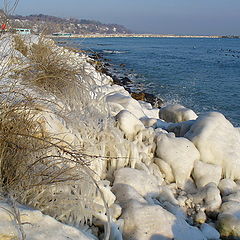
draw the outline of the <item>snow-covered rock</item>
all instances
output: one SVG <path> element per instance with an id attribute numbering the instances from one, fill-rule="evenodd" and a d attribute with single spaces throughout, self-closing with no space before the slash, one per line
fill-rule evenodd
<path id="1" fill-rule="evenodd" d="M 217 222 L 219 233 L 220 231 L 221 236 L 226 237 L 231 237 L 234 239 L 239 239 L 240 237 L 240 202 L 230 201 L 228 202 L 223 203 L 220 210 L 221 210 L 220 214 L 218 216 L 218 222 Z"/>
<path id="2" fill-rule="evenodd" d="M 175 180 L 171 166 L 165 161 L 159 158 L 154 158 L 154 160 L 155 164 L 159 167 L 160 171 L 164 174 L 164 179 L 169 183 L 175 182 L 173 181 Z"/>
<path id="3" fill-rule="evenodd" d="M 123 109 L 127 110 L 132 113 L 135 117 L 139 119 L 143 117 L 156 118 L 158 117 L 158 109 L 149 109 L 142 107 L 138 101 L 134 99 L 130 96 L 127 96 L 124 94 L 117 92 L 118 93 L 111 94 L 106 97 L 106 101 L 107 103 L 110 107 L 110 110 L 113 106 L 116 110 L 117 106 L 118 106 L 119 109 Z"/>
<path id="4" fill-rule="evenodd" d="M 134 188 L 140 195 L 145 197 L 148 196 L 157 196 L 159 193 L 159 183 L 157 180 L 157 178 L 152 175 L 148 174 L 144 171 L 130 168 L 122 168 L 116 171 L 115 172 L 115 178 L 113 186 L 117 185 L 118 184 L 123 184 L 128 185 Z"/>
<path id="5" fill-rule="evenodd" d="M 134 200 L 135 200 L 142 203 L 147 203 L 146 199 L 137 192 L 135 188 L 131 187 L 130 185 L 124 184 L 114 184 L 113 188 L 112 186 L 112 191 L 115 195 L 117 199 L 117 201 L 122 208 L 126 208 L 127 205 L 129 201 Z"/>
<path id="6" fill-rule="evenodd" d="M 215 165 L 202 162 L 203 161 L 196 161 L 194 165 L 193 176 L 193 177 L 198 188 L 204 187 L 206 185 L 211 182 L 216 183 L 214 184 L 218 185 L 221 178 L 222 171 L 222 167 L 220 166 Z"/>
<path id="7" fill-rule="evenodd" d="M 167 131 L 169 132 L 173 132 L 177 137 L 184 137 L 184 135 L 188 132 L 195 121 L 196 120 L 188 120 L 190 121 L 186 121 L 175 123 L 169 123 L 167 127 Z"/>
<path id="8" fill-rule="evenodd" d="M 239 132 L 233 126 L 221 113 L 215 112 L 210 112 L 201 115 L 197 119 L 193 124 L 189 131 L 185 135 L 185 137 L 192 141 L 195 145 L 199 151 L 201 156 L 201 161 L 212 164 L 221 166 L 223 169 L 223 174 L 225 178 L 236 179 L 240 179 L 240 136 Z"/>
<path id="9" fill-rule="evenodd" d="M 174 215 L 158 205 L 150 205 L 138 202 L 138 201 L 133 200 L 128 203 L 121 216 L 124 220 L 124 226 L 123 233 L 124 239 L 129 240 L 151 240 L 156 239 L 167 240 L 171 239 L 186 240 L 207 240 L 198 228 L 190 226 L 186 222 L 182 217 L 178 218 Z"/>
<path id="10" fill-rule="evenodd" d="M 126 138 L 130 139 L 128 140 L 133 140 L 137 133 L 145 128 L 142 122 L 137 118 L 130 112 L 126 110 L 123 110 L 116 115 L 116 119 L 118 123 L 119 128 L 125 133 Z"/>
<path id="11" fill-rule="evenodd" d="M 197 116 L 192 110 L 185 107 L 179 104 L 170 104 L 166 106 L 161 108 L 159 112 L 159 117 L 167 122 L 172 122 L 176 123 L 177 122 L 181 122 L 190 120 L 194 120 L 198 117 Z"/>
<path id="12" fill-rule="evenodd" d="M 239 202 L 240 204 L 240 191 L 238 190 L 237 192 L 229 194 L 230 195 L 225 196 L 222 198 L 223 202 L 234 201 L 235 202 Z"/>
<path id="13" fill-rule="evenodd" d="M 194 219 L 196 223 L 202 224 L 206 222 L 205 221 L 207 220 L 207 217 L 205 211 L 202 209 L 200 209 L 195 216 L 195 219 Z M 206 234 L 205 236 L 207 237 Z"/>
<path id="14" fill-rule="evenodd" d="M 17 206 L 16 209 L 19 213 L 20 220 L 23 231 L 26 236 L 26 240 L 57 240 L 70 240 L 68 239 L 77 240 L 94 240 L 98 239 L 89 233 L 85 233 L 73 227 L 59 222 L 53 218 L 49 216 L 42 214 L 40 211 L 31 209 L 23 206 Z M 2 240 L 20 239 L 19 226 L 14 215 L 14 211 L 6 202 L 0 201 L 0 239 Z"/>
<path id="15" fill-rule="evenodd" d="M 185 138 L 176 138 L 169 134 L 160 134 L 157 139 L 157 148 L 156 153 L 157 157 L 161 159 L 167 163 L 171 167 L 173 175 L 178 186 L 183 187 L 186 181 L 190 177 L 194 164 L 194 162 L 200 158 L 200 154 L 192 142 Z M 161 164 L 160 167 L 161 169 Z"/>
<path id="16" fill-rule="evenodd" d="M 220 207 L 222 202 L 220 192 L 215 183 L 210 183 L 206 185 L 201 189 L 194 195 L 193 196 L 193 200 L 195 203 L 196 204 L 202 204 L 205 210 L 209 212 L 217 211 Z"/>
<path id="17" fill-rule="evenodd" d="M 236 183 L 231 179 L 225 179 L 227 178 L 223 179 L 222 179 L 219 184 L 218 187 L 219 188 L 222 195 L 224 196 L 234 193 L 236 190 L 237 192 L 238 187 Z"/>

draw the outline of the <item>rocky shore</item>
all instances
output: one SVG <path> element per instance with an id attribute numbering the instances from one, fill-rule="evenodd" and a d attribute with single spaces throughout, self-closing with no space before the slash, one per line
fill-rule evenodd
<path id="1" fill-rule="evenodd" d="M 20 182 L 18 176 L 22 176 L 17 167 L 12 179 L 15 184 L 8 184 L 8 175 L 2 171 L 0 175 L 1 198 L 0 207 L 0 239 L 17 239 L 21 237 L 30 240 L 80 239 L 143 240 L 199 240 L 240 239 L 240 129 L 234 127 L 220 112 L 207 112 L 198 116 L 194 111 L 178 104 L 155 107 L 145 101 L 152 97 L 145 93 L 137 94 L 126 91 L 119 81 L 96 69 L 95 60 L 82 53 L 77 53 L 55 45 L 53 41 L 32 36 L 21 40 L 14 40 L 14 36 L 5 36 L 1 41 L 1 77 L 2 90 L 10 85 L 11 93 L 25 91 L 16 98 L 7 97 L 4 90 L 1 96 L 2 104 L 8 103 L 8 109 L 18 103 L 25 104 L 30 99 L 34 99 L 33 104 L 37 101 L 37 107 L 27 108 L 24 104 L 14 112 L 15 118 L 27 112 L 33 126 L 40 126 L 40 131 L 34 131 L 32 138 L 47 142 L 48 149 L 45 153 L 45 146 L 35 156 L 33 152 L 26 152 L 23 159 L 29 159 L 23 173 L 30 177 Z M 18 154 L 11 155 L 1 152 L 1 169 L 7 164 L 13 167 L 12 160 L 19 156 L 19 148 L 14 148 L 25 135 L 19 131 L 13 136 L 21 136 L 16 144 L 9 144 Z M 26 150 L 32 143 L 26 138 L 24 141 Z M 9 134 L 14 130 L 14 126 L 0 129 L 10 129 Z M 44 52 L 49 54 L 39 57 L 35 57 Z M 47 176 L 52 176 L 51 181 L 47 181 Z M 29 185 L 26 180 L 32 179 Z M 52 77 L 52 73 L 59 76 Z M 26 98 L 27 93 L 32 96 Z"/>

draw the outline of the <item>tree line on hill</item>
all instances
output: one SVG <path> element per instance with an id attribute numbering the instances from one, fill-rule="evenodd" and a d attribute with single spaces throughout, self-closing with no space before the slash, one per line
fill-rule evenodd
<path id="1" fill-rule="evenodd" d="M 99 34 L 127 34 L 132 32 L 122 25 L 114 24 L 105 24 L 98 21 L 92 20 L 81 19 L 71 18 L 67 19 L 48 15 L 40 14 L 36 15 L 31 15 L 27 16 L 15 15 L 9 16 L 8 23 L 12 28 L 26 28 L 31 29 L 33 33 L 38 34 L 42 32 L 49 34 L 60 32 L 75 34 L 94 34 L 98 33 Z M 4 16 L 3 10 L 0 13 L 0 21 L 2 16 Z M 2 17 L 3 20 L 6 17 Z M 5 22 L 1 22 L 2 25 Z"/>

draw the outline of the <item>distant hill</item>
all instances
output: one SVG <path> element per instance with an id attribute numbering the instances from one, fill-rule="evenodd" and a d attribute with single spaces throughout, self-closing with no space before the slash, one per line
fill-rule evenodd
<path id="1" fill-rule="evenodd" d="M 30 28 L 35 33 L 40 33 L 44 30 L 46 34 L 51 34 L 55 32 L 61 32 L 79 34 L 92 34 L 96 33 L 103 34 L 126 34 L 132 32 L 123 26 L 116 24 L 104 24 L 98 21 L 81 19 L 69 18 L 69 19 L 52 16 L 41 14 L 36 15 L 31 15 L 27 16 L 15 15 L 10 17 L 10 23 L 12 27 L 19 28 Z"/>

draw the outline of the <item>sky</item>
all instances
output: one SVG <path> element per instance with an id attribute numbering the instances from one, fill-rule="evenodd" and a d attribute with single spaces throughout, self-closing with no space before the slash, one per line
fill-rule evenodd
<path id="1" fill-rule="evenodd" d="M 72 17 L 82 19 L 98 20 L 104 23 L 115 23 L 123 25 L 134 32 L 139 33 L 177 34 L 206 35 L 240 35 L 240 0 L 117 0 L 31 0 L 20 0 L 15 13 L 23 15 L 38 14 L 40 13 L 50 15 L 67 18 Z M 15 0 L 8 0 L 13 2 Z"/>

